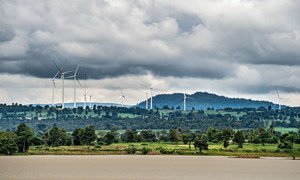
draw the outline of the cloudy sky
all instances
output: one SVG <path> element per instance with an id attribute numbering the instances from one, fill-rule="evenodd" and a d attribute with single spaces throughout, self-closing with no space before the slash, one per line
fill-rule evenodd
<path id="1" fill-rule="evenodd" d="M 118 102 L 122 87 L 129 104 L 134 104 L 145 99 L 145 94 L 152 85 L 154 89 L 154 94 L 178 92 L 192 93 L 198 91 L 205 91 L 231 97 L 241 97 L 264 100 L 276 101 L 276 87 L 283 99 L 281 103 L 294 106 L 300 106 L 300 0 L 199 0 L 93 0 L 89 1 L 79 0 L 38 0 L 0 0 L 0 103 L 51 103 L 51 78 L 58 72 L 52 61 L 54 61 L 65 70 L 75 70 L 76 66 L 80 64 L 78 76 L 83 86 L 86 83 L 88 93 L 93 95 L 93 101 L 106 102 Z M 72 101 L 72 80 L 67 80 L 66 85 L 66 101 Z M 57 78 L 56 102 L 60 102 L 61 90 L 61 82 Z M 78 99 L 83 101 L 83 91 L 78 88 Z"/>

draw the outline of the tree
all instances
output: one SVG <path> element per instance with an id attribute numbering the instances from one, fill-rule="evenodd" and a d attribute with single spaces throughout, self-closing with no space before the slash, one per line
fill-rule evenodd
<path id="1" fill-rule="evenodd" d="M 229 145 L 229 141 L 231 138 L 233 133 L 231 129 L 225 129 L 222 131 L 223 143 L 224 148 L 227 148 Z"/>
<path id="2" fill-rule="evenodd" d="M 155 133 L 151 130 L 146 130 L 148 131 L 142 131 L 140 132 L 140 136 L 142 141 L 150 142 L 154 142 L 156 141 L 156 137 Z"/>
<path id="3" fill-rule="evenodd" d="M 39 137 L 38 136 L 34 136 L 31 141 L 31 145 L 36 146 L 43 145 L 44 144 L 43 140 Z"/>
<path id="4" fill-rule="evenodd" d="M 89 145 L 97 139 L 97 135 L 96 135 L 94 126 L 90 125 L 88 126 L 84 129 L 83 137 L 81 139 L 81 144 L 88 145 Z"/>
<path id="5" fill-rule="evenodd" d="M 207 137 L 209 142 L 215 142 L 216 143 L 217 142 L 216 138 L 217 130 L 214 128 L 210 128 L 212 127 L 208 128 L 207 133 Z"/>
<path id="6" fill-rule="evenodd" d="M 236 144 L 237 143 L 239 148 L 243 148 L 243 144 L 245 140 L 245 137 L 243 131 L 239 130 L 234 134 L 233 140 Z"/>
<path id="7" fill-rule="evenodd" d="M 268 130 L 267 132 L 264 128 L 260 128 L 258 131 L 258 138 L 259 138 L 261 143 L 262 143 L 263 146 L 265 146 L 266 141 L 267 143 L 268 138 L 270 138 L 270 135 Z"/>
<path id="8" fill-rule="evenodd" d="M 72 144 L 72 139 L 70 135 L 68 134 L 67 133 L 65 129 L 61 128 L 59 128 L 55 126 L 56 127 L 51 128 L 48 132 L 45 133 L 45 137 L 44 138 L 47 145 L 52 146 L 64 146 L 64 145 L 68 146 Z"/>
<path id="9" fill-rule="evenodd" d="M 17 140 L 17 138 L 16 134 L 15 134 L 11 132 L 6 132 L 0 131 L 0 154 L 10 154 L 10 155 L 14 153 L 18 150 L 18 146 L 16 142 Z"/>
<path id="10" fill-rule="evenodd" d="M 183 133 L 181 137 L 184 144 L 188 144 L 188 143 L 190 139 L 189 134 L 185 133 L 184 134 Z"/>
<path id="11" fill-rule="evenodd" d="M 194 145 L 195 149 L 198 148 L 200 153 L 202 153 L 202 150 L 208 150 L 208 139 L 206 135 L 204 134 L 199 138 L 195 139 Z"/>
<path id="12" fill-rule="evenodd" d="M 81 142 L 82 144 L 81 140 L 82 142 L 82 137 L 84 133 L 84 129 L 80 128 L 76 128 L 76 130 L 75 128 L 72 134 L 73 140 L 73 144 L 76 145 L 82 145 Z"/>
<path id="13" fill-rule="evenodd" d="M 134 132 L 132 130 L 129 129 L 127 130 L 126 131 L 123 135 L 122 133 L 122 140 L 125 142 L 134 142 Z"/>
<path id="14" fill-rule="evenodd" d="M 40 131 L 44 131 L 46 129 L 47 125 L 43 124 L 38 124 L 37 127 Z"/>
<path id="15" fill-rule="evenodd" d="M 20 124 L 17 128 L 16 132 L 15 132 L 17 136 L 17 143 L 19 152 L 26 152 L 28 150 L 31 143 L 31 141 L 34 136 L 32 129 L 30 128 L 25 124 Z"/>
<path id="16" fill-rule="evenodd" d="M 109 145 L 113 143 L 117 140 L 113 132 L 107 132 L 104 137 L 104 143 L 107 145 Z"/>
<path id="17" fill-rule="evenodd" d="M 169 134 L 171 143 L 172 142 L 178 142 L 180 139 L 180 134 L 178 130 L 179 129 L 170 129 Z"/>
<path id="18" fill-rule="evenodd" d="M 224 148 L 226 148 L 230 145 L 228 140 L 224 140 L 223 145 Z"/>
<path id="19" fill-rule="evenodd" d="M 290 133 L 287 133 L 283 134 L 280 138 L 280 142 L 278 146 L 278 148 L 283 150 L 289 153 L 290 153 L 290 154 L 295 161 L 296 156 L 295 158 L 295 155 L 293 145 L 293 138 L 291 134 Z"/>

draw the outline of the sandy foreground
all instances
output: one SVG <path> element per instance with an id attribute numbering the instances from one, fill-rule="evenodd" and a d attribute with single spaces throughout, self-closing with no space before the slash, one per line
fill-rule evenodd
<path id="1" fill-rule="evenodd" d="M 11 179 L 101 179 L 231 179 L 270 179 L 274 180 L 300 179 L 300 160 L 292 160 L 271 158 L 261 159 L 241 159 L 224 157 L 190 156 L 160 156 L 124 155 L 110 155 L 100 156 L 95 155 L 91 156 L 0 156 L 0 180 Z"/>

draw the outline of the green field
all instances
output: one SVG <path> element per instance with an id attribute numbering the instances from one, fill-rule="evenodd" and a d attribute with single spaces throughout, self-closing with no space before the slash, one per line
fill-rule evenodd
<path id="1" fill-rule="evenodd" d="M 276 129 L 274 130 L 282 133 L 294 132 L 298 132 L 299 129 L 297 128 L 289 128 L 281 127 L 277 127 L 273 129 Z"/>
<path id="2" fill-rule="evenodd" d="M 140 142 L 138 143 L 115 143 L 110 145 L 94 146 L 62 146 L 58 147 L 38 146 L 31 146 L 27 154 L 30 155 L 45 155 L 49 154 L 56 155 L 90 155 L 127 154 L 126 149 L 130 146 L 135 146 L 137 150 L 135 154 L 141 154 L 141 149 L 144 147 L 150 148 L 152 150 L 147 154 L 155 155 L 162 154 L 185 155 L 203 155 L 222 156 L 255 157 L 288 157 L 292 154 L 277 149 L 277 145 L 271 144 L 262 145 L 252 144 L 244 144 L 244 148 L 237 148 L 237 145 L 233 144 L 226 148 L 225 148 L 220 144 L 209 144 L 209 150 L 204 151 L 201 153 L 197 150 L 194 149 L 193 145 L 191 145 L 191 150 L 188 145 L 180 143 L 174 143 L 152 142 L 153 143 L 145 142 Z M 300 145 L 296 144 L 295 143 L 293 155 L 299 158 L 300 156 Z M 162 153 L 159 149 L 166 149 L 166 153 Z"/>

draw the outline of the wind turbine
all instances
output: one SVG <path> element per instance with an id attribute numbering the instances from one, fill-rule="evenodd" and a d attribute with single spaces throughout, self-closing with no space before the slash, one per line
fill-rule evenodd
<path id="1" fill-rule="evenodd" d="M 85 82 L 84 95 L 84 110 L 86 107 L 87 103 L 86 94 L 87 96 L 86 91 L 86 80 L 85 78 Z"/>
<path id="2" fill-rule="evenodd" d="M 89 97 L 90 105 L 89 104 L 91 110 L 92 108 L 92 95 L 90 93 Z"/>
<path id="3" fill-rule="evenodd" d="M 185 93 L 183 93 L 184 97 L 184 101 L 183 104 L 184 102 L 183 109 L 185 112 L 187 109 L 187 103 L 186 105 L 187 101 L 185 100 L 190 99 L 194 99 L 190 97 L 187 97 Z"/>
<path id="4" fill-rule="evenodd" d="M 146 102 L 145 100 L 146 106 L 147 111 L 148 109 L 148 93 L 144 93 L 146 94 Z"/>
<path id="5" fill-rule="evenodd" d="M 53 87 L 52 85 L 52 107 L 54 107 L 54 96 L 56 95 L 54 95 L 56 87 L 55 80 L 55 79 L 60 72 L 58 71 L 52 79 L 51 79 Z"/>
<path id="6" fill-rule="evenodd" d="M 124 107 L 124 99 L 127 100 L 124 94 L 123 93 L 123 89 L 121 89 L 121 96 L 118 98 L 121 98 L 121 106 Z"/>
<path id="7" fill-rule="evenodd" d="M 61 73 L 62 87 L 62 109 L 64 109 L 64 84 L 65 74 L 72 72 L 73 71 L 67 71 L 63 72 L 62 68 L 61 68 L 53 61 L 55 65 L 59 72 L 60 75 Z"/>
<path id="8" fill-rule="evenodd" d="M 78 82 L 81 87 L 81 84 L 78 79 L 77 77 L 77 73 L 79 68 L 79 65 L 78 65 L 75 71 L 74 75 L 67 77 L 69 78 L 73 78 L 74 82 L 74 108 L 76 108 L 76 80 Z"/>
<path id="9" fill-rule="evenodd" d="M 186 97 L 187 99 L 186 94 L 182 94 L 184 95 L 184 103 L 183 110 L 186 111 Z"/>
<path id="10" fill-rule="evenodd" d="M 278 109 L 281 110 L 281 107 L 280 100 L 284 99 L 282 98 L 281 98 L 279 94 L 277 88 L 276 91 L 277 96 L 278 100 L 277 98 Z"/>
<path id="11" fill-rule="evenodd" d="M 154 108 L 153 107 L 153 87 L 150 87 L 150 109 Z"/>

